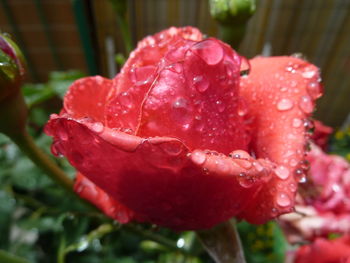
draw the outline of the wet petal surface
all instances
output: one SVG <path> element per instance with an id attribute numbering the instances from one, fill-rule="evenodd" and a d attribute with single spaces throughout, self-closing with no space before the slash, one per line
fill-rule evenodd
<path id="1" fill-rule="evenodd" d="M 192 45 L 186 52 L 183 58 L 176 63 L 162 69 L 155 83 L 151 88 L 144 101 L 140 127 L 137 134 L 142 137 L 159 136 L 167 136 L 179 138 L 191 149 L 199 148 L 204 149 L 213 149 L 226 154 L 235 149 L 247 150 L 248 143 L 250 139 L 243 119 L 239 112 L 241 110 L 238 95 L 240 60 L 238 55 L 221 42 L 215 39 L 208 39 Z"/>
<path id="2" fill-rule="evenodd" d="M 60 144 L 59 153 L 66 156 L 72 165 L 76 168 L 119 205 L 127 207 L 134 214 L 135 218 L 180 230 L 207 228 L 241 213 L 258 192 L 262 185 L 270 180 L 272 165 L 265 160 L 256 160 L 243 151 L 232 152 L 232 157 L 214 152 L 204 152 L 198 149 L 191 154 L 183 143 L 174 138 L 158 137 L 146 139 L 105 128 L 102 132 L 94 131 L 90 123 L 83 120 L 77 121 L 64 118 L 53 118 L 48 124 L 46 132 L 53 136 L 56 144 Z M 201 155 L 206 156 L 201 161 Z"/>
<path id="3" fill-rule="evenodd" d="M 74 82 L 70 87 L 64 98 L 64 107 L 65 111 L 73 117 L 78 118 L 90 117 L 96 121 L 104 122 L 104 108 L 107 100 L 111 96 L 116 92 L 115 87 L 115 82 L 112 80 L 104 78 L 99 76 L 93 77 L 88 77 L 80 79 Z"/>
<path id="4" fill-rule="evenodd" d="M 250 112 L 253 117 L 252 122 L 252 128 L 253 134 L 252 149 L 258 158 L 266 158 L 276 164 L 275 177 L 260 193 L 259 202 L 252 203 L 252 207 L 246 211 L 245 217 L 256 219 L 252 223 L 262 222 L 269 216 L 292 211 L 294 204 L 294 198 L 297 187 L 297 180 L 303 177 L 303 163 L 306 140 L 306 131 L 310 125 L 309 117 L 314 108 L 314 100 L 321 95 L 321 88 L 319 82 L 319 73 L 316 67 L 302 60 L 292 57 L 273 57 L 267 58 L 260 57 L 250 60 L 251 70 L 249 75 L 241 78 L 241 93 L 248 103 Z"/>

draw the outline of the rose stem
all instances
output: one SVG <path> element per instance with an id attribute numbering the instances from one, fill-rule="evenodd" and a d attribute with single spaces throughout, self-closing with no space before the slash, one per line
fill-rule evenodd
<path id="1" fill-rule="evenodd" d="M 208 253 L 213 258 L 216 263 L 246 263 L 244 256 L 240 239 L 234 222 L 230 221 L 227 221 L 207 230 L 201 230 L 196 232 L 199 239 Z"/>
<path id="2" fill-rule="evenodd" d="M 10 135 L 7 135 L 13 140 L 23 153 L 24 153 L 40 168 L 52 179 L 67 190 L 69 192 L 74 193 L 73 188 L 74 183 L 54 162 L 39 148 L 35 144 L 33 139 L 26 130 L 22 132 Z"/>

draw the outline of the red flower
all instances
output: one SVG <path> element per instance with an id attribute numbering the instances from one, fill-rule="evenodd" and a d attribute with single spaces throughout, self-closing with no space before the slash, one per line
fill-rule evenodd
<path id="1" fill-rule="evenodd" d="M 52 153 L 65 155 L 73 166 L 117 204 L 116 208 L 123 217 L 124 222 L 132 219 L 150 222 L 180 230 L 207 228 L 235 216 L 253 223 L 262 223 L 282 213 L 290 212 L 294 204 L 294 195 L 297 188 L 294 172 L 303 158 L 305 141 L 304 122 L 313 110 L 315 99 L 320 96 L 318 68 L 299 59 L 292 57 L 258 58 L 251 60 L 251 73 L 247 76 L 240 78 L 241 57 L 227 45 L 214 38 L 203 39 L 202 34 L 195 28 L 171 28 L 141 41 L 124 66 L 120 74 L 111 80 L 100 77 L 91 77 L 78 80 L 70 88 L 64 99 L 64 108 L 60 115 L 53 115 L 46 127 L 46 133 L 54 137 Z M 90 187 L 83 183 L 85 191 L 84 197 L 106 210 L 102 200 L 87 193 Z M 78 179 L 76 189 L 79 194 L 80 184 Z M 116 212 L 113 217 L 119 219 Z"/>
<path id="2" fill-rule="evenodd" d="M 332 240 L 329 240 L 321 238 L 316 239 L 312 244 L 303 246 L 298 249 L 296 256 L 295 263 L 309 263 L 313 262 L 322 263 L 350 263 L 350 236 L 344 236 L 344 237 Z"/>
<path id="3" fill-rule="evenodd" d="M 305 186 L 297 200 L 296 211 L 300 214 L 292 214 L 284 215 L 281 219 L 286 223 L 285 228 L 291 242 L 300 242 L 300 238 L 309 239 L 311 240 L 317 237 L 326 236 L 330 233 L 350 233 L 350 164 L 343 158 L 336 155 L 329 155 L 325 153 L 317 146 L 312 143 L 311 150 L 306 157 L 310 164 L 309 180 Z"/>

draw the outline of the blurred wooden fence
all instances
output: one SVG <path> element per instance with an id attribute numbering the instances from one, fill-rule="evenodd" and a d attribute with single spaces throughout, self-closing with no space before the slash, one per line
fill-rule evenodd
<path id="1" fill-rule="evenodd" d="M 249 23 L 245 38 L 238 50 L 244 55 L 250 58 L 260 54 L 269 55 L 286 55 L 296 53 L 303 53 L 308 60 L 322 68 L 323 81 L 326 95 L 321 99 L 318 105 L 317 117 L 332 126 L 340 126 L 349 114 L 350 108 L 350 0 L 257 0 L 258 4 L 257 11 Z M 44 81 L 51 70 L 80 69 L 90 74 L 112 75 L 118 70 L 115 64 L 113 54 L 124 52 L 123 43 L 112 6 L 108 0 L 0 0 L 0 30 L 12 33 L 26 53 L 31 70 L 30 81 Z M 208 35 L 217 36 L 217 24 L 210 18 L 208 0 L 128 0 L 128 22 L 134 44 L 143 37 L 170 26 L 178 26 L 191 25 L 199 28 Z"/>

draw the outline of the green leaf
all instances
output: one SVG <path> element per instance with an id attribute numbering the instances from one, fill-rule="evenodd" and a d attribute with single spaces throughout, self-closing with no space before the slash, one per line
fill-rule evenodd
<path id="1" fill-rule="evenodd" d="M 272 263 L 284 263 L 284 257 L 287 247 L 287 243 L 281 230 L 277 223 L 273 222 L 269 222 L 263 225 L 252 225 L 246 222 L 242 222 L 237 225 L 239 233 L 241 238 L 244 251 L 246 257 L 247 263 L 263 263 L 267 262 Z"/>

